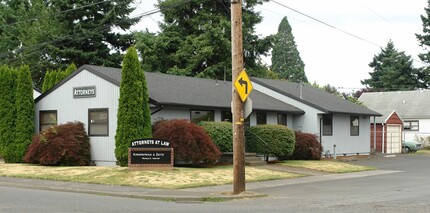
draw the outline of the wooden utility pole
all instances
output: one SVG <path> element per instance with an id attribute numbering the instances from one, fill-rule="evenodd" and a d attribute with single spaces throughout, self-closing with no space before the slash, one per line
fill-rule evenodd
<path id="1" fill-rule="evenodd" d="M 233 179 L 233 194 L 238 194 L 245 191 L 245 157 L 244 128 L 243 107 L 243 103 L 242 103 L 238 93 L 235 88 L 234 84 L 232 83 L 232 90 L 233 134 L 233 164 L 234 168 Z M 242 0 L 231 0 L 231 33 L 232 55 L 232 82 L 236 80 L 243 69 L 243 49 L 242 26 Z"/>

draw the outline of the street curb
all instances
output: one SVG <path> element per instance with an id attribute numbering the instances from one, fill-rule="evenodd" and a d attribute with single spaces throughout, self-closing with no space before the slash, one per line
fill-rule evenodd
<path id="1" fill-rule="evenodd" d="M 221 192 L 205 196 L 167 195 L 142 195 L 133 193 L 125 192 L 114 192 L 93 190 L 66 188 L 62 187 L 42 186 L 26 184 L 19 183 L 5 182 L 0 181 L 0 186 L 16 187 L 20 188 L 33 189 L 54 191 L 63 192 L 81 193 L 86 194 L 98 195 L 120 197 L 129 198 L 133 198 L 149 200 L 167 201 L 180 202 L 218 202 L 235 200 L 244 199 L 250 199 L 257 198 L 266 197 L 269 195 L 254 192 L 246 191 L 240 194 L 236 195 L 227 195 L 226 196 L 227 192 Z"/>

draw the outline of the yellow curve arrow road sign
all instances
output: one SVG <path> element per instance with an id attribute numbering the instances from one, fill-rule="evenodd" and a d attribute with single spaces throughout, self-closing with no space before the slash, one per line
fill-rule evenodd
<path id="1" fill-rule="evenodd" d="M 239 75 L 236 80 L 235 79 L 234 85 L 240 97 L 242 102 L 245 102 L 247 98 L 253 89 L 252 84 L 245 70 L 243 70 Z"/>

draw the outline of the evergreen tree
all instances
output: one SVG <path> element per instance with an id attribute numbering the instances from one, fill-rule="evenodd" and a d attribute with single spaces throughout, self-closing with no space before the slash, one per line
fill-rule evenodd
<path id="1" fill-rule="evenodd" d="M 146 89 L 146 83 L 143 72 L 139 62 L 137 53 L 135 47 L 129 47 L 123 61 L 122 74 L 122 78 L 120 86 L 120 94 L 118 111 L 117 116 L 117 126 L 115 140 L 116 147 L 115 150 L 115 155 L 120 166 L 128 166 L 128 148 L 133 140 L 152 137 L 151 128 L 151 123 L 149 111 L 148 95 Z"/>
<path id="2" fill-rule="evenodd" d="M 390 40 L 385 48 L 381 49 L 381 53 L 375 55 L 372 61 L 369 65 L 374 71 L 370 73 L 371 78 L 360 81 L 363 85 L 367 85 L 375 89 L 382 91 L 413 90 L 420 87 L 420 84 L 418 80 L 418 70 L 414 68 L 413 69 L 411 56 L 407 56 L 404 52 L 400 52 L 395 48 L 394 43 Z"/>
<path id="3" fill-rule="evenodd" d="M 0 155 L 4 158 L 8 158 L 7 151 L 8 151 L 7 147 L 14 142 L 15 134 L 15 99 L 15 71 L 8 67 L 4 65 L 0 65 L 0 116 Z"/>
<path id="4" fill-rule="evenodd" d="M 0 62 L 18 67 L 22 64 L 30 64 L 33 78 L 37 86 L 41 86 L 44 75 L 47 70 L 63 69 L 72 62 L 79 66 L 86 64 L 93 64 L 114 67 L 120 67 L 122 58 L 121 54 L 132 42 L 132 34 L 121 33 L 114 29 L 127 30 L 139 20 L 135 18 L 130 18 L 130 14 L 135 9 L 131 7 L 133 0 L 102 1 L 96 0 L 54 1 L 37 0 L 27 1 L 12 0 L 0 5 Z"/>
<path id="5" fill-rule="evenodd" d="M 34 107 L 33 92 L 32 81 L 29 66 L 22 66 L 17 74 L 17 78 L 15 94 L 16 119 L 15 122 L 15 134 L 14 141 L 8 145 L 4 156 L 5 162 L 12 163 L 20 163 L 22 162 L 28 147 L 31 143 L 34 132 Z"/>
<path id="6" fill-rule="evenodd" d="M 45 75 L 44 80 L 42 86 L 42 92 L 45 92 L 53 87 L 62 80 L 64 79 L 71 74 L 77 69 L 75 64 L 73 63 L 72 63 L 64 70 L 51 71 L 47 71 Z"/>
<path id="7" fill-rule="evenodd" d="M 75 64 L 73 63 L 71 64 L 67 67 L 65 71 L 66 75 L 66 77 L 73 73 L 73 72 L 77 70 L 77 68 Z"/>
<path id="8" fill-rule="evenodd" d="M 425 62 L 426 64 L 430 64 L 430 0 L 428 0 L 428 5 L 425 9 L 424 7 L 425 13 L 426 14 L 420 16 L 422 21 L 423 29 L 423 34 L 416 34 L 416 37 L 419 42 L 419 44 L 426 52 L 418 55 L 421 61 Z M 426 89 L 428 89 L 430 85 L 430 66 L 427 66 L 422 68 L 418 74 L 420 82 L 420 87 Z"/>
<path id="9" fill-rule="evenodd" d="M 50 79 L 51 71 L 47 71 L 45 74 L 44 79 L 42 86 L 42 93 L 46 92 L 49 88 L 49 84 L 48 86 Z"/>
<path id="10" fill-rule="evenodd" d="M 158 5 L 164 18 L 164 23 L 160 24 L 161 33 L 157 34 L 146 32 L 135 33 L 136 46 L 142 56 L 143 68 L 148 71 L 155 71 L 172 74 L 215 79 L 215 78 L 222 79 L 224 75 L 224 71 L 226 68 L 228 78 L 231 78 L 231 32 L 230 3 L 225 1 L 201 0 L 189 1 L 184 3 L 182 0 L 167 0 L 159 1 Z M 261 4 L 268 0 L 250 0 L 243 4 L 243 31 L 244 61 L 248 74 L 252 76 L 265 77 L 266 73 L 266 69 L 259 61 L 259 56 L 267 54 L 271 46 L 271 37 L 260 39 L 255 33 L 255 25 L 261 22 L 262 18 L 258 12 L 253 9 L 256 5 Z"/>
<path id="11" fill-rule="evenodd" d="M 304 69 L 304 64 L 300 57 L 300 55 L 294 40 L 294 37 L 292 33 L 292 29 L 288 21 L 287 17 L 284 17 L 279 25 L 278 29 L 278 33 L 275 35 L 274 44 L 272 52 L 272 64 L 271 68 L 274 72 L 278 74 L 280 78 L 286 79 L 291 82 L 298 82 L 302 81 L 304 82 L 308 82 Z"/>

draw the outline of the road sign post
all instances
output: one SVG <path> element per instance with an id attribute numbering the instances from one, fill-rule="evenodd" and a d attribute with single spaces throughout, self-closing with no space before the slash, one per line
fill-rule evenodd
<path id="1" fill-rule="evenodd" d="M 239 194 L 245 191 L 245 155 L 243 119 L 243 105 L 237 89 L 235 89 L 235 83 L 232 83 L 232 98 L 233 116 L 232 114 L 233 122 L 233 190 L 233 194 Z M 237 79 L 240 73 L 243 69 L 243 55 L 242 20 L 242 0 L 231 0 L 231 29 L 232 61 L 232 79 Z M 245 86 L 243 81 L 239 82 L 239 86 Z M 243 88 L 247 91 L 250 88 Z"/>

